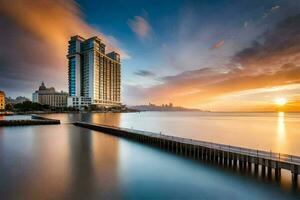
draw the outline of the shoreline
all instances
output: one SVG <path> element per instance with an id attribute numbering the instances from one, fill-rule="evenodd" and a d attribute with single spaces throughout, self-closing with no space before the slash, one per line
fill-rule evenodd
<path id="1" fill-rule="evenodd" d="M 41 114 L 71 114 L 90 113 L 128 113 L 155 112 L 160 112 L 179 113 L 197 113 L 218 114 L 253 114 L 258 113 L 256 114 L 281 113 L 287 113 L 291 114 L 296 113 L 294 114 L 300 113 L 300 111 L 291 111 L 287 112 L 281 111 L 267 111 L 247 112 L 238 112 L 230 111 L 232 112 L 227 112 L 201 111 L 194 111 L 174 110 L 135 110 L 115 111 L 100 111 L 102 110 L 96 111 L 97 110 L 93 111 L 38 111 L 18 112 L 0 112 L 0 116 L 5 116 L 22 115 Z"/>
<path id="2" fill-rule="evenodd" d="M 40 125 L 56 125 L 60 124 L 60 120 L 47 118 L 37 115 L 32 114 L 31 117 L 31 119 L 22 119 L 4 120 L 0 120 L 0 127 L 17 126 L 23 126 Z"/>
<path id="3" fill-rule="evenodd" d="M 142 111 L 137 111 L 131 110 L 129 111 L 37 111 L 19 112 L 12 112 L 0 113 L 0 116 L 5 116 L 22 115 L 41 114 L 60 114 L 77 113 L 129 113 L 140 112 Z"/>

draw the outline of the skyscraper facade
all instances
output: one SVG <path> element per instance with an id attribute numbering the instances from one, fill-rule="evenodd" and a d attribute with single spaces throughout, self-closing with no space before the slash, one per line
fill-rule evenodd
<path id="1" fill-rule="evenodd" d="M 96 37 L 85 39 L 77 35 L 72 37 L 69 42 L 68 53 L 67 57 L 68 61 L 69 91 L 68 106 L 77 107 L 85 106 L 93 104 L 102 107 L 112 107 L 121 105 L 120 92 L 121 94 L 121 71 L 120 54 L 113 52 L 106 54 L 105 51 L 105 45 L 100 38 Z"/>

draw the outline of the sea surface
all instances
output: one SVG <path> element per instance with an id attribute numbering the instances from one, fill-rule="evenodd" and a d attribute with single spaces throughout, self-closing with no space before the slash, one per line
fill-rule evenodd
<path id="1" fill-rule="evenodd" d="M 6 116 L 0 115 L 0 120 L 30 120 L 31 118 L 31 116 L 27 115 L 8 115 Z"/>
<path id="2" fill-rule="evenodd" d="M 289 172 L 283 170 L 281 179 L 277 181 L 255 175 L 249 172 L 243 172 L 181 157 L 156 148 L 106 134 L 74 126 L 70 122 L 83 121 L 150 131 L 225 144 L 292 154 L 300 156 L 300 114 L 294 113 L 210 113 L 188 112 L 142 112 L 140 113 L 124 113 L 120 114 L 112 113 L 52 114 L 42 116 L 59 119 L 63 122 L 59 125 L 28 126 L 20 127 L 0 127 L 0 199 L 164 199 L 300 199 L 300 193 L 299 186 L 292 186 Z"/>
<path id="3" fill-rule="evenodd" d="M 83 121 L 102 124 L 124 127 L 176 136 L 218 143 L 231 145 L 274 152 L 291 154 L 300 156 L 300 113 L 286 113 L 282 112 L 274 113 L 221 113 L 199 112 L 141 112 L 137 113 L 98 113 L 68 114 L 50 114 L 45 117 L 58 118 L 65 122 Z"/>

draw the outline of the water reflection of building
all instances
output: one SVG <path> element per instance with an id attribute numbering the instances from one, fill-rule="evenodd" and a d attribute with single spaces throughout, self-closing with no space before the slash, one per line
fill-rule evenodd
<path id="1" fill-rule="evenodd" d="M 0 91 L 0 110 L 4 110 L 5 108 L 5 93 L 2 91 Z"/>
<path id="2" fill-rule="evenodd" d="M 69 130 L 70 134 L 69 133 L 70 160 L 71 183 L 70 187 L 74 191 L 71 197 L 81 199 L 93 199 L 97 196 L 98 199 L 120 199 L 119 193 L 117 190 L 119 171 L 119 139 L 103 133 L 86 129 L 82 129 L 78 127 L 74 127 Z"/>
<path id="3" fill-rule="evenodd" d="M 44 105 L 48 105 L 54 107 L 65 107 L 67 106 L 67 102 L 68 94 L 62 91 L 61 92 L 57 92 L 54 87 L 47 88 L 44 83 L 43 81 L 42 83 L 38 90 L 36 91 L 32 94 L 32 98 L 33 102 L 36 102 Z"/>
<path id="4" fill-rule="evenodd" d="M 121 124 L 120 123 L 122 113 L 95 113 L 91 115 L 91 122 L 94 123 L 107 125 L 112 126 L 118 126 L 118 128 Z"/>

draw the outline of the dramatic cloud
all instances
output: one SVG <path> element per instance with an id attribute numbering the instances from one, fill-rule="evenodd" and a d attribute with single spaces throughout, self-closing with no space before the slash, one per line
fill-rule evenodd
<path id="1" fill-rule="evenodd" d="M 153 102 L 173 102 L 177 104 L 182 104 L 190 106 L 200 105 L 212 101 L 216 98 L 225 95 L 233 93 L 261 88 L 268 88 L 276 86 L 280 86 L 300 83 L 300 14 L 292 17 L 287 18 L 279 23 L 272 29 L 264 33 L 255 40 L 252 46 L 238 52 L 232 57 L 231 62 L 221 67 L 209 68 L 205 68 L 183 72 L 177 75 L 164 77 L 162 79 L 164 83 L 150 88 L 144 88 L 142 94 L 147 96 Z M 135 90 L 140 92 L 141 88 Z"/>
<path id="2" fill-rule="evenodd" d="M 0 67 L 1 71 L 0 76 L 0 85 L 1 89 L 6 90 L 9 95 L 27 95 L 33 91 L 43 79 L 49 86 L 54 86 L 58 89 L 67 89 L 67 61 L 66 56 L 69 37 L 78 34 L 84 37 L 89 37 L 97 35 L 101 37 L 107 45 L 108 50 L 115 50 L 121 53 L 121 55 L 126 57 L 126 54 L 117 47 L 110 44 L 116 44 L 116 42 L 111 40 L 111 36 L 105 36 L 98 31 L 91 27 L 82 19 L 81 14 L 75 2 L 71 0 L 55 0 L 51 1 L 45 0 L 34 1 L 18 0 L 10 1 L 0 0 L 0 32 L 1 36 L 0 41 Z M 13 89 L 15 93 L 9 92 Z"/>
<path id="3" fill-rule="evenodd" d="M 145 70 L 140 70 L 136 72 L 135 73 L 135 74 L 140 76 L 147 77 L 152 77 L 156 75 L 153 73 L 153 72 Z"/>
<path id="4" fill-rule="evenodd" d="M 290 17 L 279 23 L 277 25 L 275 28 L 266 32 L 262 35 L 255 41 L 254 41 L 252 46 L 241 51 L 234 57 L 233 61 L 241 64 L 245 68 L 244 72 L 250 73 L 248 72 L 267 71 L 272 71 L 276 70 L 286 63 L 295 63 L 296 65 L 300 65 L 300 15 L 295 15 L 297 16 Z"/>
<path id="5" fill-rule="evenodd" d="M 134 19 L 130 19 L 128 20 L 128 24 L 132 31 L 136 33 L 141 39 L 149 38 L 151 34 L 152 29 L 150 25 L 144 18 L 139 16 L 135 16 Z"/>

